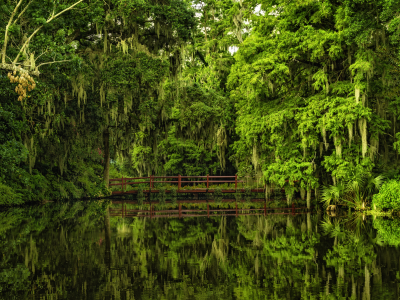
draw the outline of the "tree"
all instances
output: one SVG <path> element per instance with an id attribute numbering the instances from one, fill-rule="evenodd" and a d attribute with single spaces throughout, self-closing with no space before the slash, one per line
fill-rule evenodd
<path id="1" fill-rule="evenodd" d="M 397 51 L 397 20 L 394 13 L 397 3 L 384 1 L 372 2 L 364 1 L 355 3 L 331 1 L 313 2 L 260 1 L 261 13 L 252 15 L 251 20 L 253 25 L 251 33 L 240 46 L 228 83 L 231 90 L 231 96 L 237 103 L 238 118 L 235 126 L 240 139 L 234 146 L 242 169 L 251 162 L 255 169 L 260 168 L 269 184 L 277 186 L 293 185 L 298 180 L 298 187 L 310 194 L 312 189 L 317 188 L 322 184 L 336 184 L 349 178 L 357 165 L 362 167 L 365 177 L 375 169 L 385 170 L 388 159 L 398 154 L 388 151 L 389 144 L 396 142 L 389 133 L 398 129 L 392 120 L 397 120 L 398 114 L 389 108 L 397 102 L 394 96 L 397 92 L 397 86 L 390 83 L 398 80 L 397 67 L 388 57 Z"/>

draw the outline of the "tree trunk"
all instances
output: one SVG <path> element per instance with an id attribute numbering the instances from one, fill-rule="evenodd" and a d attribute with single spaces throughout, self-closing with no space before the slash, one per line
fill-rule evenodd
<path id="1" fill-rule="evenodd" d="M 109 139 L 109 130 L 108 128 L 103 131 L 103 137 L 104 157 L 104 165 L 103 178 L 105 183 L 108 188 L 109 186 L 109 178 L 110 158 Z"/>

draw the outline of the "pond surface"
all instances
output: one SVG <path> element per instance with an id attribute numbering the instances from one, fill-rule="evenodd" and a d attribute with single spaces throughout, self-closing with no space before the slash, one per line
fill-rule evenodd
<path id="1" fill-rule="evenodd" d="M 115 210 L 119 207 L 108 202 L 96 202 L 88 203 L 77 202 L 60 204 L 48 204 L 38 207 L 16 208 L 0 212 L 0 299 L 180 299 L 399 299 L 400 263 L 399 249 L 390 245 L 398 244 L 397 227 L 399 223 L 395 220 L 374 219 L 355 215 L 331 218 L 322 213 L 252 215 L 168 218 L 122 217 L 110 212 L 110 207 Z"/>

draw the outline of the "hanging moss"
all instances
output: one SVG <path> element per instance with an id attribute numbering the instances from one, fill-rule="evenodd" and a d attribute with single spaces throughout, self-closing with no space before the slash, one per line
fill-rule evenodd
<path id="1" fill-rule="evenodd" d="M 367 152 L 367 121 L 365 118 L 361 118 L 360 120 L 359 118 L 359 127 L 362 143 L 362 155 L 364 158 Z"/>

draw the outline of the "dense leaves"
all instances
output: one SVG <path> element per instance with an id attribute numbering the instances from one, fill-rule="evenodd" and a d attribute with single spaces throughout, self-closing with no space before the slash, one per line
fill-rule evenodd
<path id="1" fill-rule="evenodd" d="M 323 187 L 334 194 L 345 185 L 346 202 L 330 196 L 336 202 L 357 207 L 367 206 L 380 184 L 368 184 L 378 178 L 398 179 L 399 118 L 399 34 L 398 1 L 310 1 L 228 0 L 184 1 L 180 0 L 156 1 L 96 0 L 52 2 L 7 0 L 0 13 L 1 56 L 0 75 L 0 148 L 1 182 L 31 200 L 106 195 L 110 173 L 128 176 L 143 175 L 176 175 L 237 174 L 254 177 L 270 191 L 284 188 L 289 203 L 298 196 L 306 200 L 309 207 Z"/>

